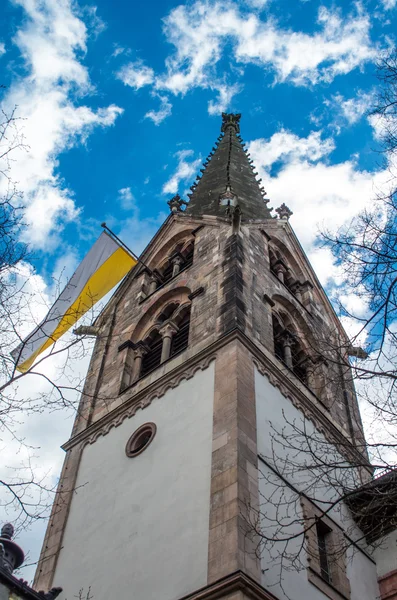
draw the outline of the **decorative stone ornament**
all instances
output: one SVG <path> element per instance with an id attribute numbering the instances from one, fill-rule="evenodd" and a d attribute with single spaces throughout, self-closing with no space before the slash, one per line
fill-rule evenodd
<path id="1" fill-rule="evenodd" d="M 126 445 L 125 450 L 127 457 L 133 457 L 137 456 L 143 452 L 150 444 L 153 440 L 155 436 L 157 429 L 155 423 L 150 422 L 143 425 L 136 430 L 129 439 Z"/>
<path id="2" fill-rule="evenodd" d="M 237 196 L 232 189 L 230 185 L 227 185 L 225 191 L 226 192 L 221 193 L 219 197 L 219 201 L 221 205 L 228 207 L 232 206 L 236 206 L 237 202 Z"/>
<path id="3" fill-rule="evenodd" d="M 278 214 L 280 219 L 287 220 L 293 215 L 293 212 L 283 203 L 281 206 L 276 209 L 276 211 Z"/>
<path id="4" fill-rule="evenodd" d="M 82 335 L 93 337 L 97 337 L 99 334 L 99 328 L 95 326 L 89 325 L 91 326 L 86 326 L 82 325 L 72 331 L 73 334 L 77 336 L 84 336 Z"/>
<path id="5" fill-rule="evenodd" d="M 1 566 L 10 573 L 11 573 L 24 562 L 24 553 L 20 547 L 14 542 L 12 540 L 14 533 L 14 527 L 9 523 L 5 523 L 1 529 L 0 546 L 1 547 L 0 562 Z"/>
<path id="6" fill-rule="evenodd" d="M 241 116 L 241 114 L 234 114 L 222 113 L 222 121 L 221 132 L 225 132 L 228 127 L 232 127 L 234 128 L 236 133 L 240 133 L 240 128 L 239 124 Z"/>
<path id="7" fill-rule="evenodd" d="M 177 194 L 172 198 L 167 202 L 167 203 L 170 208 L 171 213 L 183 212 L 182 207 L 183 205 L 187 206 L 188 204 L 187 202 L 182 199 L 181 198 L 179 194 Z"/>

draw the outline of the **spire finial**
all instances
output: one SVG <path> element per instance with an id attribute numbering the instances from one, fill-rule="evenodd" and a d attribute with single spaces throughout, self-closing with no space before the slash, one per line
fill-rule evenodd
<path id="1" fill-rule="evenodd" d="M 238 134 L 240 132 L 240 128 L 239 124 L 241 116 L 241 114 L 237 113 L 236 114 L 230 113 L 222 113 L 222 121 L 221 132 L 225 132 L 229 126 L 234 128 L 236 133 Z"/>

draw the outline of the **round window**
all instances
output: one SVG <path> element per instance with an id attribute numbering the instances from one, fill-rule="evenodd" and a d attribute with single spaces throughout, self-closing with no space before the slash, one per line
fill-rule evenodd
<path id="1" fill-rule="evenodd" d="M 127 457 L 133 457 L 138 455 L 142 452 L 149 446 L 153 439 L 156 433 L 156 425 L 153 423 L 146 423 L 137 429 L 132 435 L 129 439 L 126 445 L 126 449 L 125 449 Z"/>

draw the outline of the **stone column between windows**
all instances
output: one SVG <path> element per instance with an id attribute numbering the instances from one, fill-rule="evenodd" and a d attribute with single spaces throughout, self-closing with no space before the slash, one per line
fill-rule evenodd
<path id="1" fill-rule="evenodd" d="M 135 382 L 139 377 L 141 372 L 142 362 L 144 356 L 147 352 L 147 347 L 143 343 L 139 343 L 134 350 L 134 360 L 132 378 L 132 382 Z"/>
<path id="2" fill-rule="evenodd" d="M 161 364 L 165 361 L 170 357 L 171 349 L 172 338 L 174 334 L 178 331 L 178 327 L 173 323 L 169 322 L 160 329 L 159 328 L 159 333 L 162 337 L 163 340 L 161 358 Z"/>
<path id="3" fill-rule="evenodd" d="M 285 275 L 285 274 L 287 271 L 286 267 L 281 263 L 276 263 L 274 267 L 274 271 L 281 282 L 284 283 Z"/>
<path id="4" fill-rule="evenodd" d="M 158 282 L 157 278 L 153 275 L 150 278 L 149 282 L 149 286 L 148 293 L 151 294 L 155 292 L 157 288 Z"/>
<path id="5" fill-rule="evenodd" d="M 298 301 L 302 303 L 302 296 L 301 283 L 298 281 L 296 281 L 293 285 L 291 289 L 292 293 L 294 294 Z"/>
<path id="6" fill-rule="evenodd" d="M 294 340 L 292 336 L 288 334 L 287 334 L 282 338 L 284 357 L 284 361 L 289 368 L 292 369 L 293 367 L 292 355 L 292 351 L 291 349 L 294 342 Z"/>
<path id="7" fill-rule="evenodd" d="M 256 555 L 258 541 L 253 534 L 250 523 L 254 523 L 259 505 L 255 394 L 254 365 L 250 353 L 240 341 L 234 340 L 219 350 L 216 357 L 215 374 L 211 482 L 208 569 L 208 585 L 238 570 L 242 570 L 260 584 L 261 579 L 260 562 Z"/>
<path id="8" fill-rule="evenodd" d="M 172 278 L 173 277 L 174 277 L 180 272 L 182 264 L 183 264 L 183 258 L 179 254 L 171 258 L 171 262 L 173 266 Z"/>

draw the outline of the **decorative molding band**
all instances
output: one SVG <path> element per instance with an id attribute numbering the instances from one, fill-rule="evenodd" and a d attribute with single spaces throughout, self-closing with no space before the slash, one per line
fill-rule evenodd
<path id="1" fill-rule="evenodd" d="M 336 423 L 332 421 L 316 398 L 296 385 L 289 373 L 280 372 L 280 367 L 275 364 L 276 359 L 269 353 L 262 350 L 237 327 L 220 337 L 206 348 L 186 360 L 184 364 L 177 367 L 146 387 L 134 394 L 134 386 L 131 390 L 132 395 L 126 398 L 123 403 L 68 441 L 61 447 L 66 451 L 78 443 L 93 443 L 104 430 L 106 434 L 114 426 L 118 426 L 126 418 L 132 417 L 139 408 L 144 408 L 150 404 L 154 398 L 161 397 L 168 389 L 177 387 L 183 379 L 190 379 L 196 371 L 205 369 L 216 357 L 216 352 L 227 344 L 235 340 L 240 341 L 251 354 L 254 362 L 262 375 L 266 375 L 274 386 L 279 388 L 282 394 L 286 397 L 310 419 L 320 431 L 324 433 L 331 442 L 341 443 L 346 450 L 350 444 L 350 454 L 362 464 L 364 458 L 353 445 L 349 437 Z M 282 382 L 279 380 L 282 374 Z"/>
<path id="2" fill-rule="evenodd" d="M 216 356 L 213 354 L 202 357 L 198 360 L 190 361 L 182 367 L 177 368 L 160 378 L 160 379 L 126 400 L 106 415 L 72 438 L 61 447 L 66 451 L 81 442 L 83 447 L 96 441 L 101 436 L 107 435 L 112 428 L 120 426 L 125 419 L 133 417 L 139 409 L 143 409 L 150 405 L 155 398 L 160 398 L 170 389 L 176 388 L 184 380 L 191 379 L 197 371 L 206 369 Z"/>
<path id="3" fill-rule="evenodd" d="M 216 582 L 180 599 L 181 600 L 214 600 L 227 597 L 236 592 L 243 592 L 245 597 L 254 600 L 277 600 L 276 596 L 265 589 L 242 571 L 237 571 Z"/>
<path id="4" fill-rule="evenodd" d="M 121 344 L 118 348 L 118 352 L 120 352 L 128 348 L 134 349 L 137 346 L 131 340 L 127 340 Z"/>

